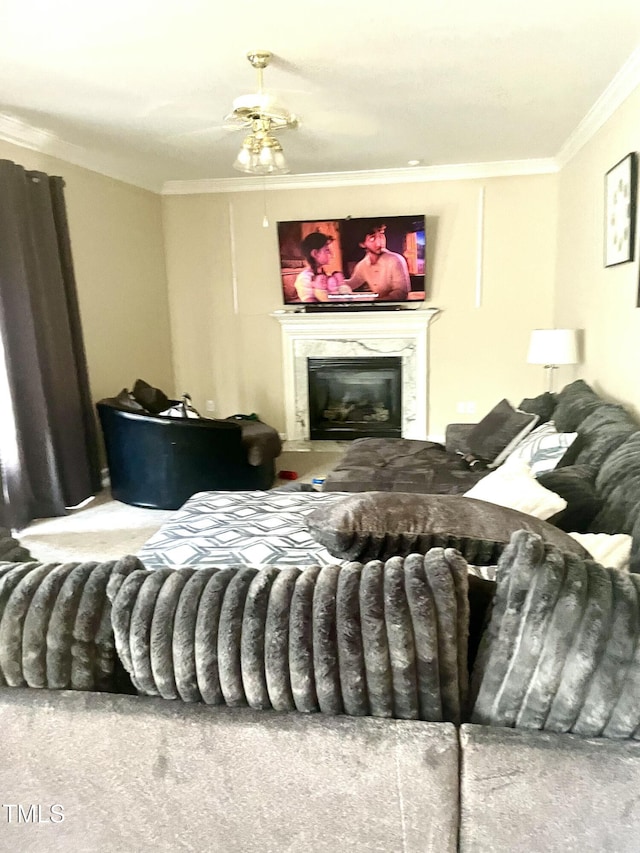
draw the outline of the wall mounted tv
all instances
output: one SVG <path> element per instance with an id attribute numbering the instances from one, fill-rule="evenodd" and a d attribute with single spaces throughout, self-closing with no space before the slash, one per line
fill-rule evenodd
<path id="1" fill-rule="evenodd" d="M 396 216 L 279 222 L 277 226 L 280 257 L 283 298 L 285 304 L 347 309 L 351 307 L 393 306 L 425 301 L 425 215 Z"/>

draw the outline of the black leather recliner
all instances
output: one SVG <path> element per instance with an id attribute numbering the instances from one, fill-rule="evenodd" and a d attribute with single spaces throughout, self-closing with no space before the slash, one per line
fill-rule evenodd
<path id="1" fill-rule="evenodd" d="M 259 422 L 210 419 L 174 418 L 125 410 L 108 398 L 98 402 L 96 406 L 103 432 L 113 498 L 128 504 L 159 509 L 178 509 L 189 497 L 200 491 L 269 489 L 275 480 L 275 459 L 281 451 L 280 437 L 273 428 Z"/>

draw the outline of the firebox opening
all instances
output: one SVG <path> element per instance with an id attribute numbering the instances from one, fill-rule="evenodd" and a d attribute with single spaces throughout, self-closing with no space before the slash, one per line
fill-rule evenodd
<path id="1" fill-rule="evenodd" d="M 402 437 L 401 357 L 359 358 L 308 358 L 310 440 L 337 439 L 347 440 L 363 437 Z"/>

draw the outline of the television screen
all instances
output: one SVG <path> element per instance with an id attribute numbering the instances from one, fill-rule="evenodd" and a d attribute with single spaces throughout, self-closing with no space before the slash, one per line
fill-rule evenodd
<path id="1" fill-rule="evenodd" d="M 294 305 L 316 304 L 320 307 L 347 307 L 351 305 L 396 304 L 425 301 L 425 219 L 423 215 L 396 216 L 279 222 L 277 227 L 284 303 Z"/>

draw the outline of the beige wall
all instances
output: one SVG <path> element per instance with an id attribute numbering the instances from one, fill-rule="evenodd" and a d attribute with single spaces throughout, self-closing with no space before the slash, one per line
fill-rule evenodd
<path id="1" fill-rule="evenodd" d="M 173 394 L 174 386 L 167 291 L 161 216 L 161 199 L 157 194 L 117 181 L 46 155 L 0 141 L 0 157 L 65 179 L 65 193 L 79 301 L 93 400 L 115 394 L 124 386 L 131 387 L 136 378 L 141 377 Z"/>
<path id="2" fill-rule="evenodd" d="M 557 220 L 557 175 L 326 189 L 269 191 L 265 194 L 270 227 L 263 229 L 264 193 L 252 192 L 164 197 L 163 202 L 165 239 L 176 375 L 179 388 L 190 391 L 198 408 L 214 399 L 218 416 L 254 411 L 281 430 L 285 429 L 280 326 L 269 314 L 282 306 L 275 222 L 281 220 L 424 213 L 427 218 L 428 306 L 443 310 L 431 326 L 429 395 L 430 399 L 429 435 L 442 435 L 447 422 L 478 419 L 504 395 L 515 403 L 544 389 L 542 369 L 525 363 L 530 328 L 551 325 L 553 313 L 553 285 Z M 481 308 L 474 307 L 477 269 L 478 198 L 483 185 L 485 189 L 483 296 Z M 475 401 L 477 415 L 459 415 L 455 408 L 458 401 Z"/>
<path id="3" fill-rule="evenodd" d="M 622 158 L 640 147 L 640 87 L 626 101 L 603 127 L 581 150 L 561 172 L 559 189 L 558 256 L 555 318 L 557 326 L 583 328 L 585 359 L 579 374 L 605 396 L 628 405 L 640 416 L 640 383 L 638 379 L 638 366 L 640 362 L 640 310 L 637 306 L 639 270 L 637 236 L 635 262 L 606 268 L 603 261 L 604 209 L 604 177 L 606 172 Z"/>

